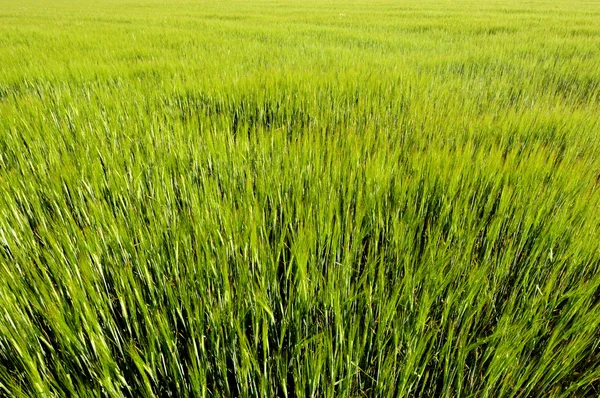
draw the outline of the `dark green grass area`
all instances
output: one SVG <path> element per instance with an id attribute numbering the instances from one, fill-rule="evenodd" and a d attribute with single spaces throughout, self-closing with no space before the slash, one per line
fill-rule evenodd
<path id="1" fill-rule="evenodd" d="M 0 395 L 12 397 L 188 397 L 594 397 L 600 393 L 600 5 L 591 1 L 476 2 L 416 1 L 261 1 L 210 2 L 183 0 L 93 1 L 4 0 L 0 8 Z"/>

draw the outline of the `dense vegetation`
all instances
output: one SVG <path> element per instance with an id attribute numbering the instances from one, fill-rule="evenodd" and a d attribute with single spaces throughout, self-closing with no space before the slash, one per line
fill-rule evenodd
<path id="1" fill-rule="evenodd" d="M 598 396 L 600 388 L 600 3 L 580 0 L 532 1 L 303 1 L 81 0 L 2 0 L 0 12 L 0 396 L 288 396 L 293 397 L 406 396 L 421 397 Z"/>

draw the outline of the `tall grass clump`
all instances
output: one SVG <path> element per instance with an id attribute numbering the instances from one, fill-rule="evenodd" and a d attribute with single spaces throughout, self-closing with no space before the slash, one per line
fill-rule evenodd
<path id="1" fill-rule="evenodd" d="M 0 14 L 0 395 L 9 397 L 124 396 L 356 397 L 591 397 L 600 394 L 600 52 L 600 6 L 584 1 L 487 2 L 335 1 L 192 2 L 179 0 L 97 1 L 4 0 Z"/>

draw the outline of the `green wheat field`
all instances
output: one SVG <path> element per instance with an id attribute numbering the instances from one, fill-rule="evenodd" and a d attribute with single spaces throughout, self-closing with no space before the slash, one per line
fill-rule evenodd
<path id="1" fill-rule="evenodd" d="M 600 393 L 600 1 L 590 0 L 413 0 L 232 0 L 0 0 L 0 397 L 597 397 Z"/>

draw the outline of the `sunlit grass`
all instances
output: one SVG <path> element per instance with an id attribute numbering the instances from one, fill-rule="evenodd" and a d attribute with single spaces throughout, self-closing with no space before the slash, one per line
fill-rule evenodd
<path id="1" fill-rule="evenodd" d="M 597 396 L 600 390 L 600 51 L 600 5 L 593 2 L 514 2 L 318 1 L 198 2 L 178 0 L 91 1 L 7 0 L 0 9 L 0 396 L 370 396 L 493 397 L 516 396 Z"/>

